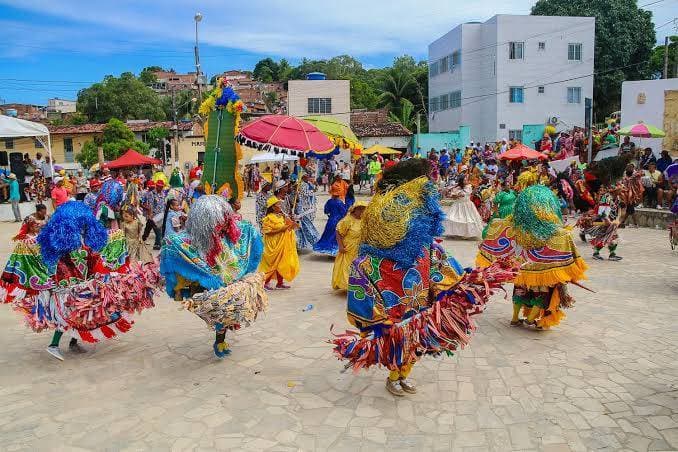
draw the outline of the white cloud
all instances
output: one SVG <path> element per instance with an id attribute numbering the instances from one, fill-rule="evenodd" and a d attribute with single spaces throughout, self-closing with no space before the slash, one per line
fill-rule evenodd
<path id="1" fill-rule="evenodd" d="M 77 24 L 91 24 L 95 32 L 83 33 L 72 27 L 58 30 L 62 40 L 83 50 L 99 53 L 114 52 L 123 49 L 164 49 L 165 53 L 189 51 L 194 37 L 193 15 L 198 8 L 205 16 L 200 26 L 200 41 L 214 46 L 288 58 L 313 57 L 328 57 L 345 53 L 360 56 L 406 53 L 425 56 L 428 44 L 461 22 L 472 20 L 485 20 L 497 13 L 527 14 L 535 0 L 478 1 L 466 2 L 459 0 L 341 0 L 330 1 L 308 0 L 257 0 L 234 2 L 204 0 L 197 7 L 182 0 L 164 0 L 97 2 L 82 0 L 24 0 L 19 4 L 10 0 L 0 0 L 3 3 L 26 10 L 53 15 Z M 662 16 L 668 17 L 667 8 L 658 8 L 655 21 L 658 25 L 667 21 Z M 58 46 L 60 41 L 52 38 L 51 43 Z"/>

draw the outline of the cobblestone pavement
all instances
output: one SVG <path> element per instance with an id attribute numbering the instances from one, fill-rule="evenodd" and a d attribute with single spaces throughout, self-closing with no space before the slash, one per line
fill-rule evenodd
<path id="1" fill-rule="evenodd" d="M 468 348 L 452 358 L 424 358 L 412 371 L 420 393 L 397 400 L 384 390 L 385 370 L 373 370 L 357 374 L 345 373 L 326 342 L 331 324 L 339 331 L 347 327 L 344 299 L 330 290 L 331 260 L 319 256 L 303 255 L 301 274 L 291 290 L 271 292 L 270 312 L 251 327 L 228 335 L 234 354 L 220 362 L 211 353 L 212 334 L 196 316 L 180 310 L 164 294 L 158 297 L 156 308 L 137 317 L 134 329 L 119 339 L 88 348 L 87 355 L 66 355 L 66 362 L 57 362 L 44 351 L 51 335 L 30 333 L 7 306 L 0 307 L 0 448 L 4 450 L 348 450 L 495 450 L 583 451 L 588 450 L 678 450 L 678 281 L 678 253 L 669 251 L 667 232 L 649 229 L 621 230 L 620 262 L 591 262 L 589 285 L 596 293 L 573 289 L 578 302 L 558 329 L 542 332 L 508 326 L 511 305 L 499 297 L 479 320 L 479 330 Z M 445 246 L 464 264 L 471 265 L 477 242 L 447 240 Z M 15 224 L 0 224 L 0 252 L 3 262 L 9 251 Z M 252 200 L 245 202 L 245 217 L 251 217 Z M 311 302 L 315 309 L 301 312 Z"/>

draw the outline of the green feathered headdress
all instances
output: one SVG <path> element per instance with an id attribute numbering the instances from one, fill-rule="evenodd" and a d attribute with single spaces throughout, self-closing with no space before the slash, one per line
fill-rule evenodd
<path id="1" fill-rule="evenodd" d="M 518 195 L 515 205 L 513 217 L 513 223 L 517 241 L 522 247 L 530 249 L 541 247 L 555 234 L 563 227 L 561 208 L 559 201 L 551 190 L 546 186 L 539 184 L 526 188 Z"/>

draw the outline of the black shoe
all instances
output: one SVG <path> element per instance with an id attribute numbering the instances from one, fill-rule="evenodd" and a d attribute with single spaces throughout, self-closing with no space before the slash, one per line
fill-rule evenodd
<path id="1" fill-rule="evenodd" d="M 616 255 L 610 255 L 608 259 L 608 260 L 613 261 L 618 261 L 622 260 L 622 257 L 619 256 L 615 254 Z"/>
<path id="2" fill-rule="evenodd" d="M 593 254 L 593 259 L 600 260 L 604 260 L 604 258 L 598 254 Z"/>
<path id="3" fill-rule="evenodd" d="M 581 232 L 579 234 L 580 240 L 583 242 L 587 242 L 585 233 Z"/>

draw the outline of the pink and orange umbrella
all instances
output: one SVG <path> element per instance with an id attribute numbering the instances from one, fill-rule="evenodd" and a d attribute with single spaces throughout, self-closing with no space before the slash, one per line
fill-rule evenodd
<path id="1" fill-rule="evenodd" d="M 335 145 L 327 136 L 311 123 L 295 117 L 283 115 L 268 115 L 256 119 L 244 125 L 236 138 L 241 145 L 267 152 L 291 154 L 292 155 L 312 153 L 319 155 L 328 154 L 334 151 Z"/>
<path id="2" fill-rule="evenodd" d="M 499 155 L 499 158 L 503 160 L 526 160 L 547 159 L 547 156 L 521 143 Z"/>

